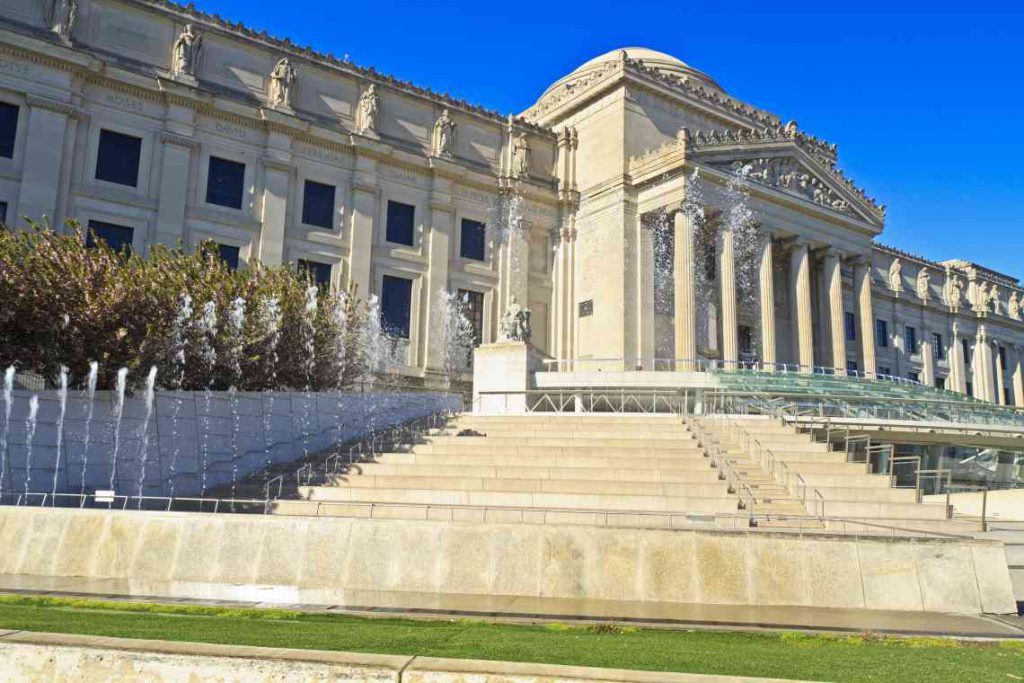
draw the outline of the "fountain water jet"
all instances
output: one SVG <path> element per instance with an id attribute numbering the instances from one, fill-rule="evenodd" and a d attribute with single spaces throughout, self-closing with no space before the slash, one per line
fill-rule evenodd
<path id="1" fill-rule="evenodd" d="M 115 402 L 113 412 L 113 446 L 111 472 L 109 483 L 109 490 L 113 491 L 115 490 L 120 443 L 120 431 L 123 414 L 127 375 L 129 369 L 125 368 L 118 369 L 115 392 Z"/>
<path id="2" fill-rule="evenodd" d="M 37 394 L 30 397 L 29 406 L 29 410 L 26 422 L 26 441 L 25 439 L 26 450 L 24 492 L 26 497 L 25 502 L 28 503 L 28 495 L 30 492 L 32 468 L 33 448 L 33 443 L 36 431 L 39 402 Z"/>
<path id="3" fill-rule="evenodd" d="M 0 497 L 3 493 L 3 485 L 8 463 L 8 441 L 10 429 L 11 415 L 13 400 L 13 388 L 15 373 L 15 369 L 13 365 L 5 369 L 3 389 L 4 411 L 5 419 L 3 432 L 0 436 Z"/>
<path id="4" fill-rule="evenodd" d="M 98 371 L 98 363 L 94 361 L 89 363 L 89 372 L 87 378 L 86 388 L 87 398 L 87 415 L 84 430 L 82 463 L 81 468 L 81 477 L 80 494 L 84 495 L 86 481 L 88 461 L 88 453 L 90 444 L 91 430 L 91 425 L 94 415 L 95 395 L 97 383 Z"/>
<path id="5" fill-rule="evenodd" d="M 59 401 L 59 412 L 57 424 L 56 443 L 56 455 L 51 493 L 55 498 L 57 491 L 58 481 L 60 469 L 60 463 L 64 437 L 64 425 L 67 407 L 68 389 L 68 367 L 62 366 L 60 370 L 58 395 Z"/>
<path id="6" fill-rule="evenodd" d="M 138 505 L 141 510 L 148 457 L 149 427 L 153 413 L 155 394 L 155 384 L 157 373 L 157 366 L 152 366 L 147 376 L 144 393 L 145 415 L 141 429 L 140 462 L 138 485 Z"/>

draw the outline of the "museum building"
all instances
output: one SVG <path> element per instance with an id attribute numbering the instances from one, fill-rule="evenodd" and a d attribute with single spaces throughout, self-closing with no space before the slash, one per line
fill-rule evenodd
<path id="1" fill-rule="evenodd" d="M 45 217 L 56 227 L 76 218 L 94 239 L 144 254 L 154 244 L 194 246 L 211 239 L 230 268 L 289 262 L 327 286 L 355 285 L 360 296 L 378 295 L 386 327 L 401 343 L 405 374 L 427 381 L 444 373 L 444 307 L 436 304 L 441 290 L 458 292 L 483 343 L 497 340 L 500 318 L 513 299 L 530 310 L 534 345 L 560 367 L 593 370 L 681 370 L 748 365 L 794 370 L 895 376 L 1009 405 L 1024 406 L 1024 291 L 1014 278 L 963 260 L 933 261 L 880 244 L 886 210 L 839 170 L 837 147 L 800 130 L 797 124 L 734 98 L 709 76 L 668 55 L 642 48 L 619 49 L 592 59 L 548 88 L 527 111 L 509 117 L 186 6 L 154 0 L 0 0 L 0 215 L 10 227 Z"/>

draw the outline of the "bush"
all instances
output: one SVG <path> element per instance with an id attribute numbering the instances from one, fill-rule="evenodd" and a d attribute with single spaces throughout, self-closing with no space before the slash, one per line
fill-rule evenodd
<path id="1" fill-rule="evenodd" d="M 341 292 L 322 291 L 289 267 L 269 267 L 257 263 L 234 273 L 222 263 L 212 242 L 190 254 L 156 245 L 146 257 L 116 253 L 104 244 L 88 248 L 81 226 L 70 221 L 68 234 L 59 234 L 38 224 L 17 232 L 0 230 L 0 367 L 14 366 L 21 372 L 36 372 L 52 382 L 65 364 L 76 383 L 83 383 L 92 361 L 99 362 L 99 388 L 111 388 L 118 369 L 127 366 L 130 377 L 142 378 L 151 366 L 158 367 L 157 384 L 170 389 L 301 389 L 320 390 L 348 387 L 366 376 L 360 342 L 367 311 L 351 287 Z"/>

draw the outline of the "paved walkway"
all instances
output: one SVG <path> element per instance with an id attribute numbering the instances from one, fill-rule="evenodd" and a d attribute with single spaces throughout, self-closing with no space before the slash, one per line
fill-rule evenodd
<path id="1" fill-rule="evenodd" d="M 655 627 L 676 627 L 680 626 L 737 630 L 771 629 L 846 632 L 871 632 L 892 634 L 1024 639 L 1024 622 L 1020 618 L 922 612 L 804 607 L 760 607 L 700 604 L 656 604 L 620 601 L 584 599 L 534 598 L 508 596 L 446 595 L 406 592 L 349 591 L 345 604 L 329 605 L 290 604 L 240 600 L 232 601 L 160 597 L 133 594 L 121 580 L 99 580 L 9 575 L 0 577 L 0 593 L 82 597 L 117 601 L 291 609 L 299 611 L 339 612 L 372 616 L 400 616 L 414 618 L 470 617 L 509 622 L 559 621 L 563 622 L 612 621 Z"/>

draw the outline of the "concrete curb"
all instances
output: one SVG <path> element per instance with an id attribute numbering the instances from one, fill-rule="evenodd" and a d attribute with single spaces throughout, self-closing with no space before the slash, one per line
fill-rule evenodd
<path id="1" fill-rule="evenodd" d="M 628 683 L 782 683 L 779 679 L 642 671 L 512 662 L 455 659 L 182 642 L 16 631 L 0 631 L 0 671 L 9 683 L 35 683 L 40 680 L 62 680 L 71 674 L 78 683 L 105 683 L 115 677 L 120 681 L 144 680 L 154 682 L 192 680 L 191 676 L 249 683 L 289 683 L 293 681 L 369 681 L 403 683 L 502 683 L 513 680 L 519 683 L 623 682 Z"/>

